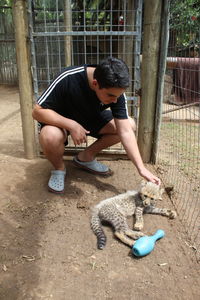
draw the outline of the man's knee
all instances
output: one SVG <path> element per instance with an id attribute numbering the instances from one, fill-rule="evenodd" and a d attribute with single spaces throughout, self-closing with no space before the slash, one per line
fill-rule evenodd
<path id="1" fill-rule="evenodd" d="M 47 146 L 48 145 L 52 145 L 50 146 L 56 145 L 54 146 L 61 144 L 59 143 L 64 143 L 67 137 L 65 131 L 57 127 L 53 126 L 47 126 L 49 125 L 45 126 L 44 126 L 41 130 L 39 138 L 41 145 Z"/>

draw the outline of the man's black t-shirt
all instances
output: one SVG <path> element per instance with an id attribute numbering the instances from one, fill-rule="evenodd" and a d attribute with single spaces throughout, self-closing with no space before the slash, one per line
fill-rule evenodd
<path id="1" fill-rule="evenodd" d="M 39 98 L 37 102 L 41 107 L 51 109 L 55 111 L 66 118 L 73 119 L 86 128 L 88 123 L 94 124 L 97 122 L 102 111 L 110 107 L 113 117 L 119 119 L 127 119 L 128 117 L 126 102 L 124 94 L 118 98 L 117 102 L 107 105 L 103 105 L 98 98 L 95 93 L 90 87 L 88 81 L 86 68 L 91 66 L 92 67 L 96 67 L 93 65 L 84 65 L 77 67 L 69 67 L 64 69 L 54 80 L 50 85 Z"/>

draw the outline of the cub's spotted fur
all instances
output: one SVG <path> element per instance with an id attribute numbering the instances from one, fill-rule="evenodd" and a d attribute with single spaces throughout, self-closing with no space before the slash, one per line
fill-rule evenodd
<path id="1" fill-rule="evenodd" d="M 139 191 L 127 191 L 126 193 L 120 194 L 111 198 L 106 199 L 102 201 L 93 208 L 91 220 L 91 227 L 94 233 L 97 237 L 97 247 L 102 250 L 106 244 L 106 237 L 101 224 L 102 221 L 105 221 L 109 223 L 113 226 L 115 236 L 123 242 L 131 247 L 134 243 L 134 240 L 144 235 L 142 232 L 138 232 L 143 229 L 143 213 L 159 214 L 160 215 L 166 216 L 172 219 L 176 217 L 176 212 L 172 210 L 164 208 L 156 208 L 155 206 L 156 200 L 161 199 L 163 191 L 159 186 L 151 182 L 143 182 Z M 130 229 L 125 218 L 135 215 L 135 219 L 134 230 Z"/>

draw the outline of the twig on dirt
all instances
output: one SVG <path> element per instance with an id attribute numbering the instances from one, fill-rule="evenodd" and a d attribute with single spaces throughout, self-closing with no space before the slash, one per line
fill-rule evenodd
<path id="1" fill-rule="evenodd" d="M 21 255 L 23 256 L 21 257 L 27 261 L 32 262 L 30 261 L 35 261 L 36 257 L 35 259 L 35 256 L 27 255 Z"/>
<path id="2" fill-rule="evenodd" d="M 95 268 L 96 262 L 93 262 L 92 265 L 92 270 L 96 269 Z"/>
<path id="3" fill-rule="evenodd" d="M 158 266 L 164 266 L 168 264 L 169 263 L 158 263 Z"/>
<path id="4" fill-rule="evenodd" d="M 197 250 L 196 246 L 192 245 L 191 245 L 185 241 L 185 243 L 188 247 L 193 249 L 193 250 L 197 251 Z"/>

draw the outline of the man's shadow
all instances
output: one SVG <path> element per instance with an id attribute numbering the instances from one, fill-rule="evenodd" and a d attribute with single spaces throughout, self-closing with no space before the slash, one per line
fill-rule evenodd
<path id="1" fill-rule="evenodd" d="M 12 191 L 15 201 L 13 199 L 11 207 L 6 210 L 5 219 L 2 218 L 2 245 L 6 244 L 2 252 L 2 257 L 5 257 L 4 264 L 13 271 L 8 273 L 2 281 L 0 290 L 1 294 L 7 299 L 17 299 L 21 294 L 20 290 L 22 285 L 24 290 L 27 295 L 39 285 L 39 264 L 34 263 L 40 259 L 41 244 L 40 246 L 41 234 L 45 233 L 45 221 L 49 216 L 50 212 L 58 201 L 60 206 L 65 205 L 69 211 L 71 206 L 77 205 L 77 209 L 80 208 L 80 199 L 82 199 L 86 208 L 89 208 L 93 204 L 100 201 L 99 194 L 106 192 L 110 192 L 113 194 L 117 194 L 121 192 L 110 182 L 106 182 L 107 178 L 102 178 L 79 169 L 73 165 L 71 161 L 66 161 L 67 174 L 65 184 L 65 191 L 63 195 L 59 195 L 51 193 L 47 190 L 47 185 L 51 170 L 51 166 L 46 159 L 38 159 L 33 162 L 31 161 L 25 169 L 25 173 L 22 180 L 16 185 Z M 93 192 L 94 188 L 96 192 L 94 197 Z"/>

